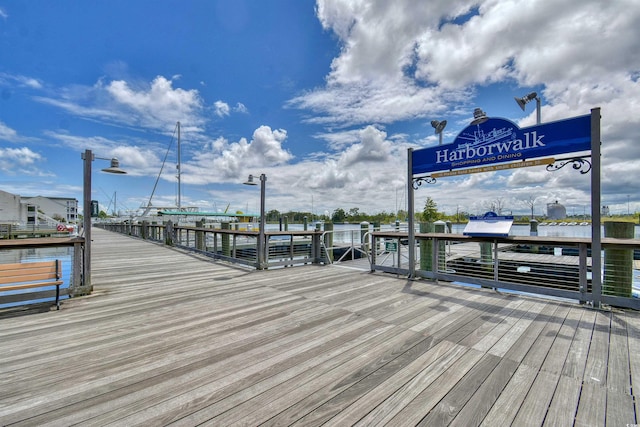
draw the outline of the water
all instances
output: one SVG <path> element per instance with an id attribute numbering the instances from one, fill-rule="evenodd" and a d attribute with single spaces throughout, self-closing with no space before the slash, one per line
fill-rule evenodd
<path id="1" fill-rule="evenodd" d="M 62 260 L 62 279 L 65 283 L 60 286 L 61 290 L 69 287 L 72 277 L 72 271 L 73 247 L 51 247 L 48 248 L 10 249 L 4 249 L 0 250 L 0 264 L 28 262 L 49 261 L 58 260 Z M 35 300 L 10 303 L 0 304 L 0 308 L 4 308 L 34 303 L 45 302 L 55 302 L 55 297 L 47 298 Z M 42 290 L 47 288 L 40 289 L 27 289 L 21 290 L 0 292 L 0 295 L 5 295 L 27 293 Z M 60 300 L 67 299 L 69 295 L 61 295 Z M 51 289 L 56 289 L 52 285 Z"/>

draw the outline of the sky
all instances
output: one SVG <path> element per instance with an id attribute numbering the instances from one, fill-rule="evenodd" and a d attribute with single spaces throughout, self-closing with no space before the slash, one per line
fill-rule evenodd
<path id="1" fill-rule="evenodd" d="M 602 108 L 602 204 L 621 214 L 640 211 L 640 6 L 637 0 L 315 0 L 121 0 L 99 1 L 67 0 L 0 0 L 0 190 L 24 196 L 72 197 L 82 204 L 83 168 L 81 153 L 89 148 L 99 158 L 117 157 L 127 176 L 102 173 L 109 160 L 94 160 L 92 195 L 102 209 L 132 216 L 146 206 L 175 206 L 178 202 L 176 129 L 180 121 L 181 205 L 206 211 L 259 212 L 259 188 L 243 185 L 249 174 L 266 174 L 266 209 L 330 214 L 339 208 L 374 214 L 407 209 L 407 150 L 439 145 L 431 120 L 447 120 L 442 144 L 451 143 L 473 118 L 473 109 L 480 106 L 489 116 L 510 119 L 522 127 L 536 124 L 536 102 L 527 103 L 524 112 L 513 99 L 535 91 L 540 96 L 542 123 L 589 114 L 592 108 Z M 496 199 L 510 213 L 529 213 L 532 200 L 536 215 L 544 214 L 547 203 L 559 201 L 572 214 L 590 213 L 590 177 L 566 167 L 553 173 L 540 166 L 505 172 L 491 172 L 444 178 L 415 191 L 416 210 L 420 210 L 429 196 L 444 213 L 482 213 Z"/>

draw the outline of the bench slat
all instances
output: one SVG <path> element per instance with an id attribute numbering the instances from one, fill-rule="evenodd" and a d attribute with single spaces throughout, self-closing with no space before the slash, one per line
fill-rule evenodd
<path id="1" fill-rule="evenodd" d="M 0 287 L 0 292 L 22 289 L 34 288 L 50 286 L 58 286 L 64 283 L 63 281 L 57 281 L 53 282 L 43 282 L 23 284 L 4 286 Z"/>

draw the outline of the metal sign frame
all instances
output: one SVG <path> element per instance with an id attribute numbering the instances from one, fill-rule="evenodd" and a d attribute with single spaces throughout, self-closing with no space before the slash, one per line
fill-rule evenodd
<path id="1" fill-rule="evenodd" d="M 415 278 L 415 191 L 424 183 L 435 184 L 437 178 L 427 173 L 431 172 L 461 169 L 473 166 L 483 166 L 500 163 L 507 163 L 552 155 L 574 153 L 588 151 L 590 154 L 557 160 L 546 167 L 550 171 L 556 171 L 570 164 L 582 174 L 591 173 L 592 257 L 592 270 L 599 273 L 602 269 L 601 250 L 601 216 L 600 212 L 601 198 L 601 116 L 599 107 L 591 109 L 591 114 L 521 129 L 507 119 L 489 119 L 482 123 L 468 126 L 456 138 L 452 144 L 417 150 L 408 149 L 407 182 L 409 274 L 409 278 Z M 592 274 L 592 295 L 594 307 L 600 307 L 602 295 L 600 274 Z"/>

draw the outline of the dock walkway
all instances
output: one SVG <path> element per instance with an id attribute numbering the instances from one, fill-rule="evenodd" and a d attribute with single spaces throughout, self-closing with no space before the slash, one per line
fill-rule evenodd
<path id="1" fill-rule="evenodd" d="M 340 266 L 311 266 L 251 271 L 126 236 L 93 229 L 93 295 L 63 302 L 62 310 L 0 320 L 0 425 L 127 425 L 325 425 L 526 426 L 558 425 L 621 426 L 638 423 L 638 390 L 640 382 L 640 314 L 632 311 L 599 311 L 557 301 L 406 279 L 383 273 L 374 274 Z"/>

